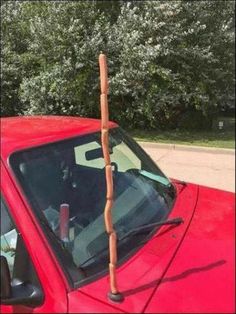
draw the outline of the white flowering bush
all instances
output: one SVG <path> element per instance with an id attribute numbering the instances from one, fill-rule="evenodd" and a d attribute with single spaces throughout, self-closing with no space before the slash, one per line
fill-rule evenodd
<path id="1" fill-rule="evenodd" d="M 139 127 L 145 126 L 153 128 L 164 127 L 179 127 L 182 115 L 188 111 L 198 110 L 207 117 L 212 117 L 223 100 L 233 94 L 234 77 L 233 66 L 234 59 L 233 18 L 233 2 L 201 1 L 196 2 L 186 1 L 144 1 L 138 6 L 128 3 L 123 5 L 117 22 L 112 26 L 112 30 L 109 34 L 109 50 L 113 60 L 110 67 L 114 67 L 111 79 L 111 92 L 116 115 L 129 124 Z M 199 118 L 198 124 L 199 128 L 209 119 Z M 227 56 L 223 48 L 227 41 Z M 221 73 L 221 78 L 217 77 L 217 73 Z M 221 81 L 224 76 L 225 80 Z"/>
<path id="2" fill-rule="evenodd" d="M 234 94 L 234 1 L 213 1 L 109 1 L 88 1 L 68 2 L 52 1 L 34 2 L 6 1 L 1 5 L 2 20 L 2 115 L 31 114 L 54 114 L 77 115 L 95 117 L 99 117 L 99 86 L 98 55 L 102 50 L 108 56 L 110 88 L 109 93 L 111 118 L 125 126 L 154 128 L 181 127 L 181 119 L 187 113 L 194 111 L 200 113 L 200 123 L 203 115 L 210 118 L 218 112 L 220 106 Z M 201 123 L 196 124 L 201 128 Z"/>

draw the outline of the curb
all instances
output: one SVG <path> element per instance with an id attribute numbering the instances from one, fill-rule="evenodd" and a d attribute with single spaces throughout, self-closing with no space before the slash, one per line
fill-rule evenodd
<path id="1" fill-rule="evenodd" d="M 180 151 L 184 151 L 203 152 L 210 153 L 235 155 L 235 149 L 218 148 L 210 147 L 196 146 L 186 145 L 174 144 L 156 143 L 152 142 L 138 141 L 138 142 L 142 147 L 146 148 L 167 149 Z"/>

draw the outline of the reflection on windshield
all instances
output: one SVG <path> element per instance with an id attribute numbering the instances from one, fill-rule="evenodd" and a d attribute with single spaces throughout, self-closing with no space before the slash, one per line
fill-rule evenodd
<path id="1" fill-rule="evenodd" d="M 60 204 L 69 204 L 69 218 L 67 222 L 68 226 L 69 242 L 64 247 L 78 269 L 83 263 L 84 275 L 88 277 L 107 267 L 107 254 L 108 240 L 105 228 L 103 212 L 106 200 L 106 184 L 100 137 L 100 133 L 95 133 L 17 153 L 11 156 L 10 162 L 35 213 L 41 221 L 45 220 L 57 238 L 59 237 L 60 221 Z M 130 230 L 144 224 L 152 223 L 166 218 L 172 206 L 174 198 L 174 191 L 171 183 L 137 144 L 125 135 L 121 129 L 111 129 L 110 134 L 110 153 L 113 170 L 114 194 L 114 204 L 112 210 L 113 224 L 120 238 Z M 125 257 L 135 246 L 138 240 L 131 237 L 126 239 L 119 247 L 119 260 Z M 140 240 L 145 235 L 139 234 Z M 98 254 L 102 250 L 105 254 Z"/>

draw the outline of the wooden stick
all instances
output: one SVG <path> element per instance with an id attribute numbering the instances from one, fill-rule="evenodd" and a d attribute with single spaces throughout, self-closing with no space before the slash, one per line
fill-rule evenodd
<path id="1" fill-rule="evenodd" d="M 111 210 L 113 205 L 113 183 L 112 170 L 109 151 L 109 114 L 107 97 L 108 87 L 108 83 L 107 66 L 106 57 L 102 52 L 99 56 L 100 77 L 101 93 L 100 97 L 101 113 L 101 135 L 102 147 L 105 164 L 106 183 L 107 187 L 106 199 L 106 203 L 104 211 L 104 215 L 106 231 L 109 237 L 109 249 L 110 261 L 109 265 L 110 283 L 111 292 L 108 297 L 114 301 L 121 301 L 123 298 L 118 290 L 116 276 L 117 250 L 117 238 L 116 233 L 113 227 L 112 216 Z"/>

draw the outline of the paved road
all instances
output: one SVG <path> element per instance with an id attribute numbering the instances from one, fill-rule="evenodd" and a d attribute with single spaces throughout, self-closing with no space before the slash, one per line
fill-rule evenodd
<path id="1" fill-rule="evenodd" d="M 180 179 L 185 181 L 213 187 L 220 189 L 235 192 L 235 153 L 233 150 L 203 149 L 185 148 L 180 146 L 162 145 L 151 143 L 140 142 L 141 145 L 158 165 L 166 175 L 172 178 Z"/>

